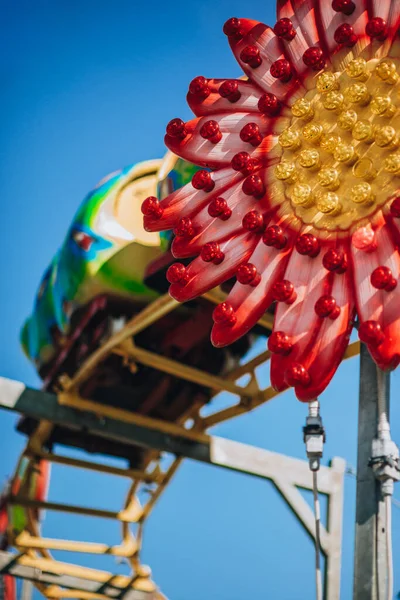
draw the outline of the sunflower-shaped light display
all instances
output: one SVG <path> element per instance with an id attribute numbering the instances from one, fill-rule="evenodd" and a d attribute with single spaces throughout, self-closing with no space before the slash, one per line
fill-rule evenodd
<path id="1" fill-rule="evenodd" d="M 176 118 L 167 125 L 166 144 L 176 154 L 207 169 L 198 171 L 189 184 L 159 202 L 155 197 L 146 199 L 143 206 L 145 229 L 152 231 L 174 228 L 173 254 L 178 258 L 196 257 L 187 267 L 178 262 L 169 268 L 170 294 L 180 302 L 193 298 L 236 275 L 236 280 L 226 301 L 215 308 L 212 341 L 215 346 L 228 345 L 250 329 L 274 301 L 276 305 L 274 329 L 267 344 L 271 352 L 271 383 L 278 391 L 293 386 L 299 399 L 309 401 L 324 390 L 341 361 L 349 339 L 355 315 L 359 317 L 359 338 L 366 343 L 376 363 L 383 369 L 394 369 L 400 361 L 400 290 L 399 281 L 400 204 L 400 104 L 400 1 L 396 0 L 278 0 L 278 20 L 273 28 L 252 20 L 232 18 L 225 23 L 224 32 L 247 80 L 195 78 L 189 85 L 188 102 L 197 118 L 186 123 Z"/>

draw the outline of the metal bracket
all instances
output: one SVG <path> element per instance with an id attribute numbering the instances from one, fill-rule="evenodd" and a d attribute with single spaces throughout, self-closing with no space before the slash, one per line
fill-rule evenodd
<path id="1" fill-rule="evenodd" d="M 375 438 L 372 443 L 372 452 L 369 464 L 373 471 L 376 479 L 381 482 L 381 491 L 383 496 L 389 495 L 393 495 L 393 484 L 400 480 L 399 455 L 399 449 L 393 440 L 389 439 Z"/>
<path id="2" fill-rule="evenodd" d="M 317 471 L 320 467 L 320 461 L 323 455 L 323 446 L 326 440 L 325 428 L 324 430 L 322 419 L 319 413 L 319 404 L 317 400 L 309 404 L 309 414 L 306 419 L 306 424 L 303 428 L 303 437 L 306 448 L 306 453 L 309 460 L 309 464 L 311 471 Z"/>

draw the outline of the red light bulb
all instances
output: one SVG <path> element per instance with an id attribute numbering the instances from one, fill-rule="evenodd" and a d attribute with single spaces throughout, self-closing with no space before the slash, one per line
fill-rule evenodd
<path id="1" fill-rule="evenodd" d="M 354 232 L 352 236 L 352 242 L 353 246 L 359 250 L 362 250 L 369 253 L 375 251 L 377 247 L 376 239 L 374 231 L 370 225 L 363 227 L 361 227 Z"/>
<path id="2" fill-rule="evenodd" d="M 244 217 L 242 222 L 243 228 L 247 231 L 253 232 L 260 233 L 264 230 L 265 225 L 263 216 L 259 211 L 254 210 L 247 213 Z"/>
<path id="3" fill-rule="evenodd" d="M 248 123 L 242 128 L 240 132 L 240 136 L 241 140 L 250 144 L 255 147 L 261 143 L 263 138 L 260 131 L 259 126 L 255 123 Z"/>
<path id="4" fill-rule="evenodd" d="M 289 354 L 293 346 L 288 335 L 281 331 L 274 331 L 268 339 L 268 347 L 269 351 L 276 354 L 285 355 Z"/>
<path id="5" fill-rule="evenodd" d="M 227 36 L 231 37 L 235 37 L 236 39 L 240 39 L 243 37 L 243 33 L 240 19 L 234 17 L 229 19 L 228 19 L 225 23 L 223 27 L 223 31 Z"/>
<path id="6" fill-rule="evenodd" d="M 215 218 L 219 218 L 224 221 L 228 219 L 232 215 L 232 210 L 228 206 L 227 201 L 221 197 L 217 197 L 211 201 L 208 207 L 208 212 L 210 216 Z"/>
<path id="7" fill-rule="evenodd" d="M 392 273 L 391 269 L 385 266 L 379 266 L 372 272 L 371 277 L 371 283 L 373 287 L 380 290 L 391 291 L 397 286 L 397 282 Z"/>
<path id="8" fill-rule="evenodd" d="M 376 39 L 380 41 L 384 41 L 387 36 L 387 30 L 386 21 L 380 17 L 376 17 L 372 19 L 370 19 L 367 23 L 365 31 L 367 35 L 373 39 Z"/>
<path id="9" fill-rule="evenodd" d="M 250 263 L 246 263 L 248 264 L 243 264 L 239 266 L 236 276 L 238 282 L 244 285 L 250 285 L 254 287 L 258 285 L 261 279 L 261 275 L 258 272 L 256 266 Z"/>
<path id="10" fill-rule="evenodd" d="M 317 301 L 314 308 L 316 313 L 319 317 L 324 318 L 328 317 L 333 320 L 339 316 L 340 312 L 340 307 L 337 306 L 335 298 L 329 295 L 322 295 Z"/>
<path id="11" fill-rule="evenodd" d="M 348 47 L 351 47 L 355 45 L 357 41 L 357 37 L 354 32 L 354 30 L 352 26 L 346 23 L 344 23 L 337 28 L 334 34 L 334 39 L 336 43 L 344 45 Z"/>
<path id="12" fill-rule="evenodd" d="M 332 9 L 336 12 L 340 12 L 348 16 L 352 14 L 354 11 L 356 7 L 355 3 L 351 0 L 333 0 L 332 5 Z"/>
<path id="13" fill-rule="evenodd" d="M 204 123 L 200 129 L 200 133 L 201 137 L 210 141 L 211 143 L 216 144 L 221 140 L 222 136 L 219 125 L 216 120 L 209 120 Z"/>
<path id="14" fill-rule="evenodd" d="M 344 253 L 340 251 L 333 249 L 329 249 L 326 253 L 323 258 L 323 265 L 328 271 L 335 272 L 341 274 L 345 272 L 347 268 L 347 259 Z"/>
<path id="15" fill-rule="evenodd" d="M 194 237 L 195 231 L 191 219 L 188 217 L 182 217 L 177 223 L 173 231 L 177 237 L 190 238 Z"/>
<path id="16" fill-rule="evenodd" d="M 141 206 L 141 211 L 145 216 L 149 216 L 155 219 L 160 219 L 163 214 L 163 209 L 160 205 L 159 201 L 155 196 L 151 196 L 146 198 L 143 202 Z"/>
<path id="17" fill-rule="evenodd" d="M 273 62 L 270 68 L 270 73 L 274 78 L 278 79 L 284 83 L 290 81 L 292 74 L 290 63 L 285 59 L 278 59 L 277 61 Z"/>
<path id="18" fill-rule="evenodd" d="M 208 82 L 206 78 L 202 76 L 198 76 L 192 80 L 189 86 L 189 94 L 197 100 L 199 101 L 203 101 L 210 95 L 211 91 L 209 87 Z"/>
<path id="19" fill-rule="evenodd" d="M 244 181 L 242 187 L 243 192 L 247 195 L 252 196 L 258 199 L 264 196 L 265 192 L 265 188 L 262 180 L 259 175 L 249 175 Z"/>
<path id="20" fill-rule="evenodd" d="M 377 321 L 373 320 L 362 322 L 359 328 L 358 334 L 361 341 L 369 345 L 377 347 L 385 341 L 385 336 L 380 325 Z"/>
<path id="21" fill-rule="evenodd" d="M 237 154 L 232 158 L 231 165 L 233 170 L 241 172 L 243 171 L 247 171 L 252 163 L 250 155 L 246 152 L 241 152 Z"/>
<path id="22" fill-rule="evenodd" d="M 321 48 L 317 47 L 309 47 L 303 54 L 303 61 L 306 66 L 311 68 L 316 71 L 320 70 L 325 67 L 325 62 Z"/>
<path id="23" fill-rule="evenodd" d="M 205 244 L 202 248 L 200 254 L 201 259 L 205 262 L 211 262 L 216 265 L 220 264 L 223 260 L 225 256 L 221 250 L 219 244 L 216 242 L 211 242 Z"/>
<path id="24" fill-rule="evenodd" d="M 298 363 L 294 363 L 289 367 L 285 373 L 285 380 L 288 385 L 292 387 L 300 386 L 305 387 L 309 385 L 311 381 L 310 375 L 303 365 Z"/>
<path id="25" fill-rule="evenodd" d="M 274 225 L 267 227 L 263 235 L 263 242 L 268 246 L 274 247 L 277 249 L 282 249 L 286 246 L 287 242 L 287 238 L 284 234 L 283 229 L 279 226 Z"/>
<path id="26" fill-rule="evenodd" d="M 301 235 L 297 238 L 295 246 L 299 254 L 309 256 L 313 258 L 319 254 L 320 249 L 320 245 L 316 237 L 311 234 L 307 233 Z"/>
<path id="27" fill-rule="evenodd" d="M 215 184 L 211 176 L 210 172 L 203 170 L 198 170 L 194 175 L 192 179 L 192 185 L 195 189 L 199 190 L 203 190 L 206 192 L 210 192 L 214 188 Z"/>
<path id="28" fill-rule="evenodd" d="M 279 37 L 288 41 L 292 40 L 295 37 L 296 33 L 291 20 L 287 18 L 283 18 L 278 20 L 273 29 L 275 34 Z"/>
<path id="29" fill-rule="evenodd" d="M 271 117 L 276 116 L 280 112 L 281 108 L 281 104 L 278 99 L 274 94 L 268 93 L 264 93 L 260 98 L 258 102 L 258 107 L 261 113 L 265 114 Z"/>
<path id="30" fill-rule="evenodd" d="M 256 68 L 260 65 L 262 61 L 258 47 L 254 45 L 249 45 L 242 50 L 240 54 L 240 60 L 246 64 L 247 64 L 252 68 Z"/>
<path id="31" fill-rule="evenodd" d="M 175 118 L 168 123 L 166 129 L 166 133 L 169 137 L 182 140 L 187 136 L 186 126 L 183 120 L 179 118 Z"/>
<path id="32" fill-rule="evenodd" d="M 279 302 L 283 302 L 287 304 L 292 304 L 296 300 L 297 296 L 293 285 L 290 281 L 286 280 L 282 280 L 275 283 L 272 289 L 272 293 L 275 300 Z"/>
<path id="33" fill-rule="evenodd" d="M 168 282 L 172 284 L 179 284 L 183 286 L 187 283 L 188 276 L 186 267 L 181 263 L 173 263 L 168 269 L 166 273 L 166 277 Z"/>
<path id="34" fill-rule="evenodd" d="M 238 81 L 234 80 L 228 80 L 223 82 L 219 88 L 219 93 L 221 97 L 226 98 L 229 102 L 234 103 L 238 101 L 241 97 L 241 93 L 239 90 L 239 86 Z"/>
<path id="35" fill-rule="evenodd" d="M 232 306 L 229 302 L 223 302 L 215 307 L 213 314 L 213 319 L 216 324 L 220 324 L 224 325 L 233 326 L 236 322 L 237 318 L 234 310 Z"/>

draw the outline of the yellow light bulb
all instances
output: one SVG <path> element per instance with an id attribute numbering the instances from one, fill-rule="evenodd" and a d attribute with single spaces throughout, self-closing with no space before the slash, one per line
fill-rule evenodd
<path id="1" fill-rule="evenodd" d="M 396 108 L 392 102 L 389 96 L 376 96 L 371 102 L 370 106 L 371 112 L 377 115 L 382 116 L 391 117 L 396 113 Z"/>
<path id="2" fill-rule="evenodd" d="M 354 185 L 350 192 L 350 197 L 352 201 L 357 204 L 370 204 L 374 201 L 375 197 L 372 188 L 370 184 L 365 182 Z"/>
<path id="3" fill-rule="evenodd" d="M 349 144 L 341 143 L 337 146 L 334 152 L 334 157 L 337 161 L 345 163 L 350 164 L 354 163 L 357 159 L 357 155 L 355 150 L 353 146 Z"/>
<path id="4" fill-rule="evenodd" d="M 331 91 L 322 96 L 322 103 L 325 109 L 332 111 L 337 110 L 342 110 L 344 105 L 344 95 L 337 91 Z"/>
<path id="5" fill-rule="evenodd" d="M 295 164 L 289 161 L 281 161 L 275 168 L 274 172 L 277 179 L 288 182 L 294 181 L 296 177 L 296 168 Z"/>
<path id="6" fill-rule="evenodd" d="M 310 169 L 314 169 L 319 168 L 320 164 L 320 158 L 318 150 L 307 149 L 302 151 L 299 156 L 299 163 L 303 168 Z"/>
<path id="7" fill-rule="evenodd" d="M 400 174 L 400 154 L 393 154 L 386 158 L 386 159 L 384 163 L 384 168 L 387 172 L 398 175 Z"/>
<path id="8" fill-rule="evenodd" d="M 390 126 L 385 126 L 381 127 L 377 127 L 375 131 L 375 143 L 380 147 L 385 147 L 394 148 L 398 146 L 399 142 L 398 136 L 394 127 Z"/>
<path id="9" fill-rule="evenodd" d="M 325 192 L 318 197 L 317 204 L 317 209 L 322 212 L 326 214 L 335 215 L 341 212 L 342 207 L 339 201 L 337 194 L 330 192 Z"/>
<path id="10" fill-rule="evenodd" d="M 358 58 L 350 61 L 346 67 L 346 71 L 349 77 L 356 80 L 361 81 L 367 81 L 370 76 L 367 65 L 366 61 L 362 58 Z"/>
<path id="11" fill-rule="evenodd" d="M 308 184 L 296 184 L 293 188 L 291 194 L 291 199 L 293 203 L 298 206 L 308 207 L 312 205 L 314 201 L 311 188 Z"/>
<path id="12" fill-rule="evenodd" d="M 343 129 L 347 131 L 349 131 L 353 128 L 357 121 L 358 117 L 356 111 L 350 109 L 343 112 L 339 115 L 338 120 L 338 125 Z"/>
<path id="13" fill-rule="evenodd" d="M 296 100 L 294 104 L 291 109 L 293 116 L 306 120 L 312 119 L 314 115 L 314 111 L 310 101 L 309 101 L 304 98 L 299 98 L 301 99 Z"/>
<path id="14" fill-rule="evenodd" d="M 367 87 L 364 83 L 353 83 L 345 90 L 346 96 L 349 102 L 362 106 L 364 106 L 369 103 L 371 97 Z"/>
<path id="15" fill-rule="evenodd" d="M 301 142 L 300 137 L 298 131 L 291 129 L 287 129 L 279 136 L 278 140 L 281 147 L 285 149 L 289 149 L 293 150 L 299 147 Z"/>
<path id="16" fill-rule="evenodd" d="M 331 167 L 324 167 L 319 171 L 318 176 L 318 181 L 320 185 L 324 187 L 328 187 L 331 189 L 336 189 L 340 186 L 339 173 L 335 168 Z"/>
<path id="17" fill-rule="evenodd" d="M 341 137 L 335 134 L 324 134 L 321 139 L 320 144 L 321 148 L 327 152 L 332 153 L 333 153 L 336 147 L 342 142 Z"/>
<path id="18" fill-rule="evenodd" d="M 388 59 L 384 59 L 379 63 L 375 69 L 376 75 L 386 83 L 393 85 L 397 83 L 399 79 L 399 75 L 397 73 L 396 65 L 393 61 Z"/>
<path id="19" fill-rule="evenodd" d="M 304 139 L 313 144 L 317 144 L 320 140 L 323 133 L 323 128 L 320 124 L 310 123 L 303 127 L 302 132 Z"/>
<path id="20" fill-rule="evenodd" d="M 333 72 L 325 72 L 318 76 L 316 84 L 317 89 L 320 93 L 324 94 L 339 88 L 339 84 L 337 79 Z"/>
<path id="21" fill-rule="evenodd" d="M 366 142 L 373 141 L 373 135 L 374 131 L 372 126 L 369 121 L 361 120 L 356 123 L 352 131 L 353 138 L 359 141 Z"/>

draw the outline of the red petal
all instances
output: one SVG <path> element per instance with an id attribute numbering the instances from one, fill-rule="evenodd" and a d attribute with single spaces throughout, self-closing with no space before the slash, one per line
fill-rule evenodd
<path id="1" fill-rule="evenodd" d="M 179 284 L 172 284 L 169 291 L 172 297 L 181 302 L 192 299 L 219 285 L 234 275 L 239 265 L 250 257 L 258 240 L 258 236 L 247 232 L 232 237 L 224 243 L 220 244 L 221 251 L 225 254 L 224 258 L 220 264 L 206 263 L 199 257 L 193 260 L 187 268 L 187 283 L 183 286 Z"/>
<path id="2" fill-rule="evenodd" d="M 215 114 L 212 119 L 218 123 L 223 138 L 217 143 L 213 143 L 203 138 L 199 133 L 201 128 L 209 119 L 204 117 L 190 121 L 186 124 L 187 136 L 182 140 L 165 136 L 165 143 L 170 150 L 188 161 L 199 165 L 217 168 L 229 165 L 234 155 L 241 151 L 246 151 L 253 157 L 266 158 L 267 152 L 269 160 L 275 158 L 279 155 L 279 150 L 271 152 L 273 141 L 269 133 L 272 124 L 278 123 L 260 114 L 232 112 L 228 114 Z M 240 138 L 240 132 L 247 123 L 256 123 L 260 130 L 263 140 L 259 146 L 254 147 Z"/>
<path id="3" fill-rule="evenodd" d="M 303 401 L 309 401 L 321 394 L 326 388 L 336 371 L 342 359 L 349 342 L 354 314 L 354 299 L 350 274 L 348 270 L 345 274 L 334 275 L 333 284 L 330 293 L 335 299 L 340 311 L 339 316 L 333 320 L 328 318 L 322 319 L 322 324 L 316 340 L 308 350 L 305 356 L 300 360 L 310 375 L 310 385 L 305 388 L 300 386 L 295 390 L 299 399 Z"/>
<path id="4" fill-rule="evenodd" d="M 323 266 L 322 262 L 323 252 L 314 258 L 302 255 L 295 251 L 291 255 L 284 277 L 293 284 L 297 296 L 295 301 L 289 305 L 282 302 L 277 303 L 274 325 L 274 331 L 282 331 L 288 336 L 293 346 L 292 350 L 288 356 L 273 355 L 271 361 L 271 382 L 274 388 L 282 390 L 287 387 L 285 376 L 287 369 L 295 363 L 303 364 L 307 358 L 308 353 L 315 342 L 323 321 L 316 313 L 314 307 L 317 300 L 323 295 L 329 293 L 332 277 Z M 295 393 L 302 393 L 297 388 Z"/>
<path id="5" fill-rule="evenodd" d="M 362 0 L 354 0 L 355 8 L 351 15 L 346 15 L 340 12 L 333 11 L 331 0 L 318 0 L 316 9 L 319 19 L 321 33 L 329 50 L 332 52 L 338 48 L 338 44 L 334 41 L 334 35 L 337 28 L 344 23 L 351 25 L 357 38 L 357 43 L 351 48 L 343 48 L 336 54 L 332 54 L 332 62 L 339 68 L 339 64 L 347 55 L 358 56 L 370 43 L 370 39 L 366 36 L 365 29 L 368 19 L 367 9 L 366 7 L 367 3 Z"/>
<path id="6" fill-rule="evenodd" d="M 227 168 L 216 171 L 211 174 L 215 184 L 214 189 L 210 192 L 194 189 L 192 183 L 187 184 L 161 201 L 160 205 L 163 209 L 162 217 L 159 220 L 149 216 L 144 216 L 144 227 L 146 231 L 160 231 L 172 229 L 180 218 L 195 215 L 214 198 L 223 195 L 224 191 L 235 183 L 245 178 L 240 172 L 234 172 L 231 168 Z"/>
<path id="7" fill-rule="evenodd" d="M 181 258 L 195 255 L 200 252 L 202 246 L 206 243 L 214 241 L 219 241 L 230 236 L 235 232 L 243 231 L 242 222 L 244 215 L 254 209 L 265 213 L 269 207 L 265 200 L 257 200 L 252 196 L 245 195 L 242 189 L 242 181 L 225 190 L 223 196 L 232 212 L 231 216 L 226 220 L 210 216 L 208 209 L 209 203 L 205 206 L 191 219 L 196 233 L 194 237 L 190 239 L 179 237 L 175 238 L 172 245 L 172 251 L 175 257 Z M 256 173 L 261 176 L 264 181 L 267 179 L 266 170 L 262 169 Z M 232 176 L 235 172 L 232 169 Z"/>
<path id="8" fill-rule="evenodd" d="M 309 71 L 303 61 L 303 54 L 308 48 L 318 46 L 319 44 L 319 36 L 315 19 L 315 10 L 309 6 L 309 2 L 302 0 L 278 0 L 277 5 L 277 19 L 286 18 L 290 19 L 296 32 L 296 36 L 290 41 L 283 40 L 285 47 L 285 53 L 290 59 L 299 74 Z"/>
<path id="9" fill-rule="evenodd" d="M 349 53 L 357 57 L 370 43 L 370 39 L 366 36 L 365 29 L 368 20 L 367 3 L 362 0 L 354 0 L 355 8 L 354 13 L 347 15 L 333 10 L 331 0 L 278 0 L 278 15 L 284 14 L 292 20 L 298 33 L 295 39 L 299 37 L 301 32 L 309 46 L 316 45 L 315 40 L 319 38 L 319 44 L 326 54 L 337 68 L 341 68 L 340 64 Z M 347 23 L 352 26 L 358 39 L 357 44 L 351 48 L 343 48 L 337 53 L 338 45 L 333 38 L 336 30 L 342 23 Z M 297 18 L 298 25 L 294 24 Z M 289 15 L 291 10 L 293 17 Z M 286 45 L 289 48 L 291 42 Z"/>
<path id="10" fill-rule="evenodd" d="M 372 45 L 374 54 L 378 59 L 389 55 L 398 58 L 400 49 L 399 39 L 397 33 L 399 27 L 400 13 L 400 3 L 396 0 L 371 0 L 369 6 L 369 12 L 370 18 L 379 17 L 386 21 L 387 29 L 387 37 L 384 42 L 374 41 Z"/>
<path id="11" fill-rule="evenodd" d="M 262 88 L 265 92 L 269 92 L 275 95 L 282 101 L 291 96 L 298 87 L 298 83 L 295 72 L 288 83 L 283 83 L 273 77 L 270 73 L 271 64 L 277 60 L 285 58 L 280 45 L 280 41 L 271 28 L 262 23 L 257 23 L 244 38 L 238 41 L 230 39 L 231 48 L 242 69 L 250 79 Z M 240 55 L 243 49 L 250 45 L 255 45 L 259 49 L 262 62 L 257 68 L 251 68 L 240 59 Z M 246 22 L 245 18 L 241 21 Z"/>
<path id="12" fill-rule="evenodd" d="M 202 101 L 198 99 L 192 94 L 187 94 L 187 100 L 190 107 L 196 116 L 200 116 L 237 112 L 253 112 L 260 113 L 257 104 L 262 92 L 250 82 L 241 80 L 233 80 L 237 81 L 240 97 L 237 101 L 233 103 L 220 95 L 219 90 L 222 84 L 229 80 L 223 79 L 209 79 L 208 84 L 211 92 L 209 96 Z"/>
<path id="13" fill-rule="evenodd" d="M 368 345 L 369 350 L 374 359 L 381 368 L 388 369 L 394 369 L 400 362 L 400 284 L 391 291 L 379 290 L 372 286 L 371 275 L 376 267 L 385 266 L 390 269 L 395 280 L 399 282 L 400 266 L 400 256 L 391 237 L 391 233 L 387 225 L 383 225 L 376 232 L 376 241 L 377 247 L 375 251 L 369 253 L 352 246 L 352 257 L 354 273 L 354 284 L 358 314 L 361 324 L 367 321 L 376 321 L 381 327 L 385 337 L 383 343 L 378 346 Z"/>
<path id="14" fill-rule="evenodd" d="M 232 289 L 227 300 L 234 308 L 236 316 L 236 322 L 232 327 L 221 324 L 215 324 L 212 331 L 211 340 L 213 344 L 218 347 L 224 346 L 233 342 L 243 335 L 253 327 L 272 303 L 272 287 L 277 280 L 282 278 L 291 250 L 290 244 L 284 251 L 269 247 L 259 240 L 257 247 L 249 260 L 253 263 L 262 277 L 257 286 L 253 287 L 236 283 Z"/>

